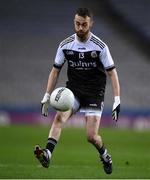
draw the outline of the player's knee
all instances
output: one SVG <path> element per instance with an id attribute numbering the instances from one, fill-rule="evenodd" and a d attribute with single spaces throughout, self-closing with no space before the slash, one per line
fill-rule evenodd
<path id="1" fill-rule="evenodd" d="M 58 123 L 62 123 L 62 124 L 66 122 L 69 117 L 68 113 L 66 116 L 66 114 L 61 112 L 57 112 L 56 116 L 55 117 L 55 122 Z"/>
<path id="2" fill-rule="evenodd" d="M 95 133 L 90 132 L 90 133 L 87 134 L 87 141 L 90 143 L 94 143 L 96 138 L 94 137 L 96 136 Z"/>
<path id="3" fill-rule="evenodd" d="M 57 124 L 63 123 L 64 120 L 63 119 L 62 115 L 58 113 L 57 113 L 54 120 L 54 123 Z"/>

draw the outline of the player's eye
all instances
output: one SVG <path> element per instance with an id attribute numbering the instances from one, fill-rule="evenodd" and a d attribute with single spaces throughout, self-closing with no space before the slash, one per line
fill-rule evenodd
<path id="1" fill-rule="evenodd" d="M 85 27 L 87 26 L 87 23 L 83 23 L 82 26 Z"/>
<path id="2" fill-rule="evenodd" d="M 75 25 L 80 26 L 80 23 L 78 22 L 75 23 L 77 24 Z"/>

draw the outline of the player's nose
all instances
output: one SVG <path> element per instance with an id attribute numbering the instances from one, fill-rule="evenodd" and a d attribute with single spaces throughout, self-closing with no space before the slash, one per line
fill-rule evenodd
<path id="1" fill-rule="evenodd" d="M 79 27 L 79 30 L 83 30 L 83 28 L 81 24 Z"/>

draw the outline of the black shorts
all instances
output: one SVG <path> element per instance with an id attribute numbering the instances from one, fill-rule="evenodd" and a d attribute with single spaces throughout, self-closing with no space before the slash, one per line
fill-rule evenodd
<path id="1" fill-rule="evenodd" d="M 80 104 L 80 108 L 89 109 L 96 109 L 101 110 L 102 105 L 103 101 L 101 98 L 96 97 L 82 96 L 83 97 L 75 95 L 76 98 Z"/>
<path id="2" fill-rule="evenodd" d="M 81 111 L 80 112 L 85 114 L 85 116 L 97 116 L 101 117 L 103 110 L 104 104 L 102 100 L 101 102 L 101 100 L 97 98 L 93 98 L 85 96 L 80 97 L 80 98 L 75 95 L 75 100 L 73 108 L 73 113 L 76 113 L 77 111 Z"/>
<path id="3" fill-rule="evenodd" d="M 73 90 L 71 91 L 74 93 L 75 97 L 79 104 L 79 109 L 83 108 L 84 109 L 90 109 L 101 110 L 101 108 L 103 109 L 104 96 L 96 95 L 94 94 L 92 97 L 90 96 L 85 95 L 80 93 Z"/>

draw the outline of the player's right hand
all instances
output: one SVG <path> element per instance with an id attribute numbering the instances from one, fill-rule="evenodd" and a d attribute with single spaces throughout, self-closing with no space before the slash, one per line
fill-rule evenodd
<path id="1" fill-rule="evenodd" d="M 46 92 L 41 102 L 41 114 L 47 117 L 48 115 L 48 109 L 50 102 L 50 94 Z"/>

